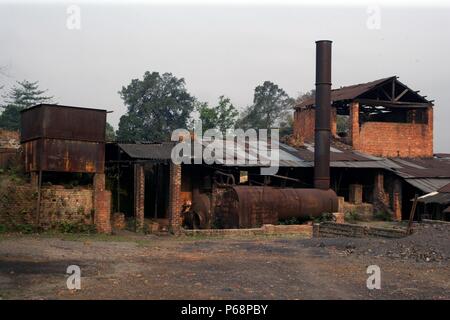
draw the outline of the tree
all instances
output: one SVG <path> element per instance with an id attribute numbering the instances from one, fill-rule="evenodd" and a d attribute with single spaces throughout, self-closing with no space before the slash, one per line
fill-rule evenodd
<path id="1" fill-rule="evenodd" d="M 113 141 L 117 140 L 116 139 L 116 136 L 115 131 L 112 125 L 107 122 L 106 123 L 105 131 L 106 141 L 110 142 Z"/>
<path id="2" fill-rule="evenodd" d="M 19 130 L 20 124 L 20 111 L 37 104 L 44 103 L 49 103 L 54 98 L 49 96 L 44 96 L 44 93 L 48 90 L 39 90 L 38 82 L 31 82 L 24 80 L 18 83 L 3 97 L 6 99 L 5 106 L 0 107 L 4 109 L 0 116 L 0 127 L 9 130 Z"/>
<path id="3" fill-rule="evenodd" d="M 199 117 L 202 122 L 202 127 L 204 131 L 215 128 L 222 132 L 226 132 L 226 130 L 234 128 L 239 113 L 231 102 L 231 100 L 223 95 L 219 97 L 218 105 L 216 107 L 210 108 L 207 103 L 201 103 L 197 106 L 197 110 L 199 113 Z"/>
<path id="4" fill-rule="evenodd" d="M 304 101 L 315 97 L 315 89 L 311 89 L 310 91 L 303 93 L 299 93 L 295 103 L 298 104 L 299 104 Z"/>
<path id="5" fill-rule="evenodd" d="M 293 105 L 294 100 L 288 96 L 286 92 L 275 84 L 269 81 L 265 81 L 262 85 L 256 87 L 254 94 L 253 104 L 245 109 L 237 124 L 243 128 L 251 128 L 258 129 L 262 128 L 269 129 L 276 125 L 279 125 L 280 120 L 284 119 L 289 113 Z"/>
<path id="6" fill-rule="evenodd" d="M 183 78 L 178 79 L 170 73 L 165 73 L 161 75 L 157 72 L 151 72 L 146 71 L 142 80 L 137 79 L 133 79 L 130 84 L 122 89 L 119 93 L 124 102 L 127 107 L 127 113 L 120 118 L 117 136 L 119 140 L 138 141 L 159 141 L 170 140 L 172 131 L 179 128 L 186 128 L 189 122 L 190 116 L 194 108 L 195 98 L 188 93 L 185 87 L 185 82 Z"/>

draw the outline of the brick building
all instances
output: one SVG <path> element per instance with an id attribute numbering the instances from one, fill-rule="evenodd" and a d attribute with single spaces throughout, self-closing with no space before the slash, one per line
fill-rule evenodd
<path id="1" fill-rule="evenodd" d="M 331 126 L 332 136 L 337 140 L 351 146 L 353 150 L 376 156 L 387 157 L 413 158 L 420 157 L 433 157 L 433 103 L 399 81 L 397 77 L 393 76 L 362 84 L 354 85 L 332 90 L 331 94 L 332 106 Z M 294 122 L 294 134 L 297 140 L 310 142 L 314 140 L 314 97 L 301 102 L 295 107 Z"/>
<path id="2" fill-rule="evenodd" d="M 376 172 L 365 170 L 363 173 L 351 168 L 346 174 L 350 180 L 346 188 L 349 203 L 355 203 L 355 199 L 364 198 L 374 206 L 374 210 L 388 211 L 395 220 L 407 219 L 412 204 L 411 200 L 415 194 L 421 195 L 435 191 L 450 182 L 450 162 L 448 158 L 438 156 L 433 154 L 433 102 L 408 87 L 394 76 L 366 83 L 343 87 L 331 91 L 332 108 L 331 123 L 332 145 L 338 146 L 364 157 L 374 156 L 385 160 L 387 165 Z M 315 114 L 313 97 L 300 102 L 295 106 L 294 121 L 294 141 L 300 142 L 299 150 L 305 149 L 306 146 L 314 143 Z M 343 192 L 334 186 L 336 193 Z M 419 209 L 426 216 L 430 213 Z M 355 167 L 362 167 L 353 161 Z M 439 212 L 434 216 L 443 217 Z"/>

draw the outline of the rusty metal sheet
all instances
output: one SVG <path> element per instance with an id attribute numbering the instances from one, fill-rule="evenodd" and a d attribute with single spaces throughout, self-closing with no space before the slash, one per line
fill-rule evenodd
<path id="1" fill-rule="evenodd" d="M 331 99 L 333 103 L 338 101 L 353 100 L 358 99 L 362 95 L 367 92 L 374 89 L 379 86 L 385 85 L 388 81 L 397 81 L 395 82 L 403 87 L 409 88 L 399 81 L 398 81 L 396 76 L 388 77 L 364 83 L 354 85 L 346 86 L 336 89 L 331 90 Z M 303 100 L 293 108 L 302 108 L 313 107 L 315 103 L 315 98 L 314 97 Z M 413 93 L 422 101 L 419 103 L 432 105 L 431 102 L 416 93 Z M 424 107 L 424 105 L 417 104 L 411 103 L 411 105 L 403 105 L 403 107 Z M 402 107 L 401 103 L 392 102 L 389 107 Z"/>
<path id="2" fill-rule="evenodd" d="M 450 193 L 450 183 L 446 185 L 445 186 L 438 190 L 438 192 L 445 193 Z"/>
<path id="3" fill-rule="evenodd" d="M 70 172 L 102 173 L 104 170 L 104 153 L 105 143 L 85 142 L 67 140 L 45 139 L 40 139 L 27 142 L 23 144 L 25 167 L 27 172 L 40 170 L 45 171 Z"/>
<path id="4" fill-rule="evenodd" d="M 100 173 L 104 172 L 106 111 L 94 109 L 45 104 L 41 104 L 25 110 L 21 112 L 21 141 L 26 171 L 46 171 Z"/>
<path id="5" fill-rule="evenodd" d="M 104 171 L 104 151 L 105 147 L 104 143 L 86 142 L 66 140 L 44 139 L 42 147 L 42 154 L 44 155 L 41 160 L 41 170 L 46 171 L 79 172 L 95 173 L 96 172 L 100 173 Z"/>
<path id="6" fill-rule="evenodd" d="M 47 104 L 41 104 L 25 110 L 21 111 L 21 142 L 25 142 L 31 140 L 39 138 L 46 138 L 98 142 L 105 142 L 106 110 L 75 107 Z"/>
<path id="7" fill-rule="evenodd" d="M 404 178 L 450 178 L 450 161 L 443 159 L 435 158 L 413 159 L 399 159 L 393 158 L 389 160 L 399 164 L 400 168 L 393 170 L 395 173 Z"/>

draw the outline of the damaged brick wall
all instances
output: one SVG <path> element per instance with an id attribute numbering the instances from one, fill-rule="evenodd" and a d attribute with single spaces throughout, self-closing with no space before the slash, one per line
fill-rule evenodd
<path id="1" fill-rule="evenodd" d="M 77 223 L 89 225 L 93 224 L 94 207 L 93 206 L 93 190 L 86 188 L 65 189 L 63 186 L 55 186 L 42 187 L 41 191 L 40 216 L 40 222 L 43 227 L 51 227 L 59 223 Z"/>
<path id="2" fill-rule="evenodd" d="M 359 144 L 353 145 L 355 150 L 377 156 L 386 157 L 433 157 L 433 136 L 426 124 L 395 123 L 377 122 L 368 122 L 362 124 L 359 134 Z"/>
<path id="3" fill-rule="evenodd" d="M 359 126 L 359 107 L 358 103 L 353 102 L 350 106 L 350 120 L 351 143 L 354 149 L 372 155 L 384 157 L 412 157 L 433 157 L 433 110 L 430 106 L 427 111 L 428 124 L 412 123 L 374 122 L 366 122 Z"/>
<path id="4" fill-rule="evenodd" d="M 294 116 L 294 121 L 293 128 L 294 136 L 299 138 L 303 141 L 312 142 L 314 141 L 315 117 L 315 109 L 310 108 L 302 109 L 296 109 Z M 337 117 L 336 108 L 331 108 L 331 133 L 333 137 L 337 136 Z"/>
<path id="5" fill-rule="evenodd" d="M 62 223 L 79 223 L 89 225 L 93 224 L 93 189 L 81 188 L 67 189 L 62 186 L 54 185 L 42 187 L 41 191 L 40 214 L 40 225 L 45 228 L 50 228 Z M 12 227 L 17 225 L 26 224 L 36 224 L 37 191 L 36 188 L 29 183 L 20 185 L 9 183 L 2 183 L 0 194 L 0 224 L 4 224 Z"/>

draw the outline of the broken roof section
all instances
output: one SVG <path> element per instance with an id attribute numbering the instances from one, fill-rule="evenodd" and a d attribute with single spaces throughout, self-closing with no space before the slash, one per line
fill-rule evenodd
<path id="1" fill-rule="evenodd" d="M 117 144 L 120 149 L 127 154 L 130 158 L 134 159 L 153 160 L 171 160 L 171 152 L 176 142 L 162 142 L 160 143 L 119 143 Z"/>
<path id="2" fill-rule="evenodd" d="M 384 169 L 397 168 L 400 170 L 401 166 L 388 159 L 376 157 L 359 153 L 335 144 L 331 148 L 331 167 L 341 168 L 345 167 L 352 168 L 379 168 Z M 216 161 L 216 164 L 228 166 L 236 166 L 238 158 L 243 159 L 247 158 L 255 161 L 250 163 L 239 164 L 239 166 L 248 167 L 262 167 L 267 166 L 268 160 L 266 152 L 261 152 L 256 145 L 237 143 L 235 146 L 226 144 L 223 140 L 217 140 L 215 147 L 219 152 L 225 155 L 225 161 Z M 118 143 L 117 145 L 129 158 L 137 160 L 170 160 L 172 149 L 176 144 L 176 142 L 163 142 L 161 143 Z M 314 167 L 314 144 L 306 144 L 301 148 L 295 148 L 283 143 L 277 143 L 279 154 L 279 167 Z M 202 141 L 203 151 L 211 142 Z M 211 162 L 212 156 L 205 155 L 207 160 Z M 194 161 L 194 153 L 192 150 L 190 159 Z"/>
<path id="3" fill-rule="evenodd" d="M 399 168 L 392 168 L 392 171 L 399 176 L 405 179 L 406 182 L 419 189 L 427 193 L 433 192 L 437 191 L 445 186 L 450 189 L 447 185 L 450 184 L 450 161 L 440 158 L 416 159 L 402 159 L 395 158 L 390 159 L 401 167 Z"/>
<path id="4" fill-rule="evenodd" d="M 427 100 L 425 97 L 418 94 L 419 91 L 414 91 L 399 81 L 397 76 L 392 76 L 390 77 L 384 78 L 365 83 L 347 86 L 332 90 L 331 95 L 332 105 L 336 107 L 340 107 L 342 103 L 347 103 L 350 101 L 358 101 L 367 105 L 378 105 L 386 107 L 395 107 L 420 108 L 432 106 L 432 101 Z M 314 96 L 301 102 L 295 106 L 295 108 L 314 107 L 315 100 Z"/>

